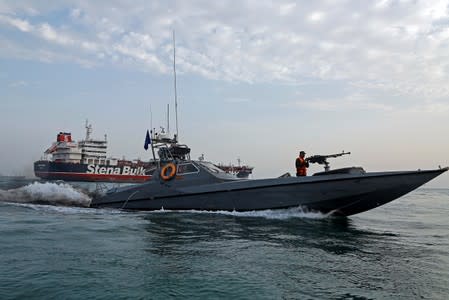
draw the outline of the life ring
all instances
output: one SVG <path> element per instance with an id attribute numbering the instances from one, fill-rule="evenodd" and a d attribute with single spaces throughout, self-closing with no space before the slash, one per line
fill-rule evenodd
<path id="1" fill-rule="evenodd" d="M 162 179 L 167 181 L 171 179 L 175 176 L 176 172 L 176 165 L 173 163 L 169 163 L 165 165 L 164 166 L 161 170 L 160 175 L 160 176 Z"/>

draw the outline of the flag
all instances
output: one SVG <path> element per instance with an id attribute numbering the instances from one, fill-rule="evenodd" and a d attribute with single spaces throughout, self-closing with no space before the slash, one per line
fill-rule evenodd
<path id="1" fill-rule="evenodd" d="M 149 132 L 149 130 L 147 130 L 146 135 L 144 146 L 144 149 L 147 150 L 148 150 L 148 146 L 152 143 L 151 138 Z"/>

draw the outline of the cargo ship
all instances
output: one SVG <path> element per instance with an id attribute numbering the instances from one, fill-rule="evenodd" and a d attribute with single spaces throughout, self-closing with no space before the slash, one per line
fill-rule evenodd
<path id="1" fill-rule="evenodd" d="M 253 168 L 255 168 L 247 165 L 240 165 L 240 159 L 238 159 L 238 165 L 228 164 L 218 164 L 217 167 L 229 174 L 235 175 L 236 177 L 241 178 L 248 178 L 251 173 L 252 175 Z"/>
<path id="2" fill-rule="evenodd" d="M 151 175 L 155 168 L 156 163 L 152 161 L 130 160 L 107 157 L 107 137 L 105 134 L 104 139 L 94 139 L 91 137 L 92 131 L 92 127 L 86 120 L 86 135 L 85 139 L 78 142 L 72 140 L 71 132 L 59 132 L 54 143 L 44 153 L 44 157 L 34 163 L 34 172 L 37 177 L 46 180 L 57 180 L 81 182 L 104 182 L 127 183 L 140 183 L 151 179 Z"/>
<path id="3" fill-rule="evenodd" d="M 239 178 L 248 178 L 250 174 L 251 175 L 254 168 L 254 167 L 246 165 L 241 165 L 241 161 L 239 157 L 237 160 L 238 164 L 236 165 L 230 163 L 228 164 L 218 163 L 220 164 L 215 164 L 215 166 L 227 173 L 235 176 Z M 197 159 L 200 161 L 204 161 L 204 154 L 203 154 Z"/>
<path id="4" fill-rule="evenodd" d="M 253 167 L 246 166 L 242 166 L 226 165 L 219 164 L 217 167 L 229 174 L 235 175 L 238 178 L 248 178 L 252 173 L 252 171 Z"/>

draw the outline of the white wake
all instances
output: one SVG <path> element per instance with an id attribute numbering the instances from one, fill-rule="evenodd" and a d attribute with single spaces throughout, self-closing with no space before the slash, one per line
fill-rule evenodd
<path id="1" fill-rule="evenodd" d="M 35 182 L 26 186 L 15 189 L 5 190 L 0 190 L 0 201 L 7 202 L 23 203 L 42 204 L 61 206 L 72 206 L 89 207 L 91 199 L 88 195 L 66 183 L 49 183 L 51 182 L 43 183 Z"/>
<path id="2" fill-rule="evenodd" d="M 162 209 L 148 213 L 178 213 L 183 212 L 199 214 L 214 214 L 229 215 L 239 217 L 254 217 L 270 219 L 279 219 L 281 220 L 293 218 L 318 219 L 323 219 L 327 218 L 332 214 L 325 214 L 320 212 L 310 211 L 301 207 L 292 207 L 294 208 L 281 209 L 277 209 L 271 210 L 271 209 L 256 211 L 247 211 L 243 212 L 233 211 L 211 211 L 189 210 L 166 210 Z"/>

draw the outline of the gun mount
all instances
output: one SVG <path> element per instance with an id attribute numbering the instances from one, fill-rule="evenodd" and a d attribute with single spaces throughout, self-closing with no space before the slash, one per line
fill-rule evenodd
<path id="1" fill-rule="evenodd" d="M 324 165 L 325 172 L 328 172 L 330 169 L 329 162 L 326 160 L 329 158 L 336 158 L 344 155 L 348 155 L 352 153 L 350 152 L 346 152 L 342 151 L 342 153 L 333 154 L 327 155 L 314 155 L 307 158 L 305 159 L 310 163 L 324 164 L 325 166 Z"/>

